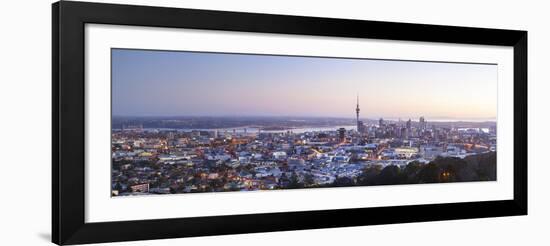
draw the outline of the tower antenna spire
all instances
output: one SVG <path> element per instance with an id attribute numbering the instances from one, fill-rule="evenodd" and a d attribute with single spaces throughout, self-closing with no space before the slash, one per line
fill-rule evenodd
<path id="1" fill-rule="evenodd" d="M 357 121 L 359 121 L 359 112 L 360 114 L 359 99 L 358 99 L 359 97 L 357 92 L 357 96 L 356 98 L 357 102 L 356 107 L 356 111 Z"/>
<path id="2" fill-rule="evenodd" d="M 362 129 L 361 124 L 359 120 L 360 107 L 359 106 L 359 99 L 358 92 L 356 98 L 357 102 L 356 107 L 355 112 L 356 110 L 356 116 L 357 130 L 358 132 L 362 132 Z"/>

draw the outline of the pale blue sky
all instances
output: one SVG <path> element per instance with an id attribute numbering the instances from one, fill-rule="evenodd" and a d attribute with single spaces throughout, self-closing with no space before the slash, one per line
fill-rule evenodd
<path id="1" fill-rule="evenodd" d="M 359 94 L 362 118 L 403 118 L 425 116 L 429 118 L 486 119 L 496 119 L 497 91 L 497 66 L 493 65 L 353 59 L 230 54 L 189 52 L 112 49 L 112 115 L 137 116 L 183 116 L 187 115 L 228 116 L 309 116 L 354 117 L 356 95 Z"/>

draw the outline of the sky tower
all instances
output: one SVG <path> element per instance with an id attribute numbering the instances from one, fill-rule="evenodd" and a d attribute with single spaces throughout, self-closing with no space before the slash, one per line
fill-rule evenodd
<path id="1" fill-rule="evenodd" d="M 356 116 L 358 131 L 359 129 L 359 115 L 360 111 L 359 104 L 358 96 L 357 94 L 357 98 L 356 111 Z"/>
<path id="2" fill-rule="evenodd" d="M 365 129 L 365 128 L 362 121 L 359 120 L 359 115 L 360 111 L 359 104 L 358 94 L 357 96 L 357 102 L 355 112 L 356 110 L 356 116 L 357 130 L 359 133 L 363 133 Z"/>

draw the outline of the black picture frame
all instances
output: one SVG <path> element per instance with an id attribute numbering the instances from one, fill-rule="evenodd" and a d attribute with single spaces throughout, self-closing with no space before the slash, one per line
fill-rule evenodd
<path id="1" fill-rule="evenodd" d="M 63 1 L 52 4 L 52 168 L 52 241 L 57 244 L 75 244 L 232 234 L 384 224 L 522 215 L 527 215 L 527 31 L 507 30 L 386 22 L 261 14 L 109 4 Z M 84 49 L 85 23 L 113 24 L 120 25 L 218 30 L 339 37 L 469 44 L 495 45 L 513 47 L 514 77 L 514 199 L 507 200 L 364 208 L 202 217 L 93 223 L 85 223 L 84 163 L 85 151 Z"/>

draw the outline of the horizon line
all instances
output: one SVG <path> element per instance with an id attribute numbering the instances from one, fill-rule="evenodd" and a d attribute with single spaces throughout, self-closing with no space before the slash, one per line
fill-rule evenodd
<path id="1" fill-rule="evenodd" d="M 238 117 L 245 118 L 323 118 L 346 119 L 355 120 L 355 117 L 335 116 L 306 116 L 284 115 L 112 115 L 112 118 L 130 117 L 143 118 L 165 118 L 188 117 L 193 117 L 216 118 L 240 118 Z M 497 121 L 497 117 L 438 117 L 417 116 L 415 117 L 361 117 L 358 119 L 362 119 L 378 121 L 380 119 L 391 121 L 406 121 L 409 119 L 418 121 L 420 117 L 422 117 L 427 121 L 433 120 L 438 121 L 444 121 L 442 120 L 451 121 Z"/>

